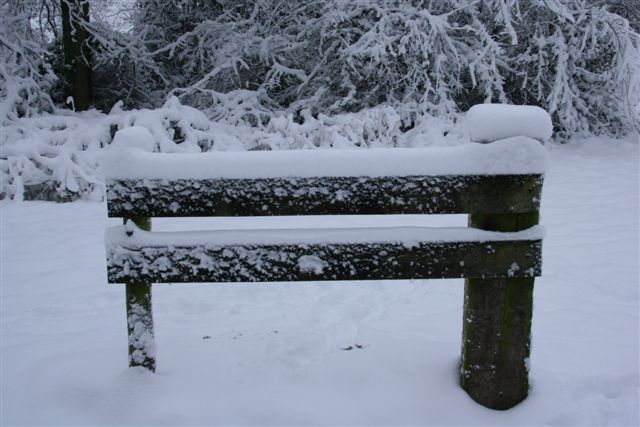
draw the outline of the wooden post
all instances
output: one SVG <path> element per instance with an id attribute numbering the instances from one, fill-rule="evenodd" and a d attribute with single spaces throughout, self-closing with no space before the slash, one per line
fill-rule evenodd
<path id="1" fill-rule="evenodd" d="M 151 283 L 126 283 L 126 307 L 128 334 L 128 343 L 129 367 L 141 366 L 155 372 L 156 367 L 154 333 L 152 310 L 152 302 Z M 136 217 L 134 218 L 124 218 L 124 223 L 130 220 L 140 228 L 147 231 L 151 231 L 151 218 L 147 217 Z"/>
<path id="2" fill-rule="evenodd" d="M 528 394 L 528 359 L 529 361 L 534 278 L 471 279 L 465 281 L 461 375 L 461 386 L 475 401 L 489 408 L 502 410 L 511 408 L 526 398 Z M 471 214 L 469 218 L 469 226 L 486 230 L 513 232 L 526 229 L 538 223 L 539 213 L 535 212 L 512 214 Z M 514 262 L 513 269 L 520 268 Z"/>

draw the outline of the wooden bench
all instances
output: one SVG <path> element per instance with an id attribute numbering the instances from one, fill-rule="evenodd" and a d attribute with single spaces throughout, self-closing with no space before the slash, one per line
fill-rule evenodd
<path id="1" fill-rule="evenodd" d="M 546 151 L 537 142 L 523 137 L 511 140 L 441 149 L 306 150 L 302 151 L 187 154 L 163 154 L 118 150 L 108 157 L 104 164 L 109 217 L 124 217 L 124 225 L 106 230 L 108 282 L 126 284 L 130 366 L 141 366 L 155 371 L 151 293 L 151 283 L 394 280 L 448 278 L 466 278 L 460 383 L 474 400 L 490 408 L 508 409 L 524 399 L 528 392 L 528 366 L 534 277 L 541 274 L 542 230 L 537 226 Z M 267 230 L 183 232 L 151 232 L 151 217 L 318 215 L 427 214 L 452 214 L 469 213 L 469 228 L 394 227 L 390 228 Z"/>

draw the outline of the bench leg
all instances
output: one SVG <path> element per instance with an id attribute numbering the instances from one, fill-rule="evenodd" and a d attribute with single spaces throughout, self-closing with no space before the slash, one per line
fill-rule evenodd
<path id="1" fill-rule="evenodd" d="M 141 366 L 155 372 L 156 366 L 154 332 L 152 310 L 152 287 L 150 283 L 126 283 L 126 308 L 128 335 L 128 343 L 129 367 Z M 134 218 L 122 218 L 125 224 L 130 220 L 140 228 L 147 231 L 151 230 L 151 217 L 136 217 Z"/>
<path id="2" fill-rule="evenodd" d="M 524 400 L 528 394 L 528 360 L 530 352 L 530 337 L 532 313 L 533 278 L 517 279 L 466 279 L 465 286 L 463 336 L 461 374 L 461 387 L 477 402 L 491 409 L 509 409 Z"/>
<path id="3" fill-rule="evenodd" d="M 155 358 L 155 348 L 152 309 L 151 285 L 144 283 L 134 284 L 126 283 L 126 298 L 128 339 L 129 367 L 141 366 L 155 372 L 156 363 Z"/>
<path id="4" fill-rule="evenodd" d="M 529 387 L 528 372 L 530 349 L 534 278 L 518 278 L 476 279 L 465 280 L 465 285 L 461 371 L 461 386 L 473 399 L 484 406 L 494 409 L 508 409 L 519 403 L 527 397 Z M 470 214 L 468 226 L 486 230 L 513 232 L 526 229 L 538 223 L 539 213 L 535 212 L 512 214 Z"/>

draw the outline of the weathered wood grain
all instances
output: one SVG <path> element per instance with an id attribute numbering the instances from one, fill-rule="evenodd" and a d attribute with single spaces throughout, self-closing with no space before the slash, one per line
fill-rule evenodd
<path id="1" fill-rule="evenodd" d="M 461 362 L 461 386 L 476 401 L 484 406 L 494 409 L 509 409 L 522 401 L 527 397 L 529 389 L 528 374 L 528 361 L 530 353 L 531 325 L 532 320 L 534 277 L 514 277 L 504 276 L 504 278 L 468 278 L 465 282 L 465 288 L 462 355 Z M 470 215 L 469 226 L 486 230 L 508 232 L 516 232 L 538 224 L 539 212 L 533 212 L 507 215 L 496 215 L 476 214 Z"/>
<path id="2" fill-rule="evenodd" d="M 476 277 L 481 278 L 508 277 L 533 277 L 539 275 L 541 270 L 541 240 L 519 241 L 462 242 L 424 242 L 406 246 L 400 243 L 284 245 L 169 246 L 137 247 L 107 246 L 108 278 L 110 283 L 135 282 L 168 283 L 213 282 L 261 282 L 419 279 Z"/>
<path id="3" fill-rule="evenodd" d="M 155 179 L 133 180 L 107 180 L 108 213 L 110 217 L 141 216 L 157 217 L 216 216 L 330 215 L 391 214 L 506 213 L 538 211 L 543 180 L 542 175 L 458 175 L 452 176 L 358 177 L 180 180 L 169 181 Z"/>

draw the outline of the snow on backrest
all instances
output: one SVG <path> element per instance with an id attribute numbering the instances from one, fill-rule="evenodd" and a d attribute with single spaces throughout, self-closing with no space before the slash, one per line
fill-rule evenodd
<path id="1" fill-rule="evenodd" d="M 238 179 L 290 177 L 362 177 L 448 175 L 474 175 L 538 174 L 546 171 L 547 151 L 538 141 L 522 136 L 510 138 L 484 145 L 470 144 L 445 148 L 411 148 L 284 150 L 278 151 L 224 152 L 189 154 L 148 153 L 141 150 L 111 150 L 103 160 L 102 165 L 106 180 L 131 179 L 215 179 L 219 178 Z"/>

